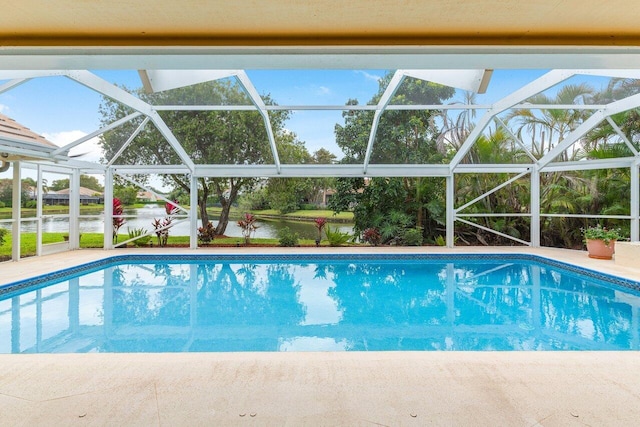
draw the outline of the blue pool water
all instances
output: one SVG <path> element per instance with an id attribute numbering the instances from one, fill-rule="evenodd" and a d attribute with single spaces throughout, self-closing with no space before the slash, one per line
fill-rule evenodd
<path id="1" fill-rule="evenodd" d="M 408 256 L 307 256 L 298 257 L 282 256 L 185 256 L 169 257 L 121 256 L 0 289 L 0 353 L 297 351 L 518 350 L 639 350 L 640 346 L 640 284 L 618 279 L 531 256 Z"/>

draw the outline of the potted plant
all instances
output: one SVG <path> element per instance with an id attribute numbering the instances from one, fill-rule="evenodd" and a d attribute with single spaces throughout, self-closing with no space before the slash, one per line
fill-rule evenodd
<path id="1" fill-rule="evenodd" d="M 599 259 L 611 259 L 615 250 L 615 242 L 622 237 L 620 229 L 609 229 L 598 224 L 596 227 L 589 227 L 582 230 L 589 255 L 589 257 Z"/>

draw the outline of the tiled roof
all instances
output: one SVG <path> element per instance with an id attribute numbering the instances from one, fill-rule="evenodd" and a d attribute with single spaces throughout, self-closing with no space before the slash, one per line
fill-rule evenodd
<path id="1" fill-rule="evenodd" d="M 84 187 L 80 187 L 79 190 L 79 194 L 82 196 L 87 196 L 102 195 L 102 193 L 101 192 L 90 189 Z M 55 193 L 59 194 L 69 194 L 70 189 L 68 188 L 66 189 L 60 190 Z"/>
<path id="2" fill-rule="evenodd" d="M 28 128 L 5 115 L 0 114 L 0 137 L 5 136 L 14 139 L 21 139 L 29 142 L 42 144 L 47 146 L 56 147 L 58 146 L 32 131 Z"/>

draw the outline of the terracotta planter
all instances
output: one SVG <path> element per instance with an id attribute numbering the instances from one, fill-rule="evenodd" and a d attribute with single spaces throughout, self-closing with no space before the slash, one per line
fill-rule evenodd
<path id="1" fill-rule="evenodd" d="M 604 241 L 599 239 L 597 240 L 593 240 L 587 239 L 587 248 L 589 255 L 589 257 L 597 259 L 604 259 L 608 260 L 612 259 L 612 255 L 614 254 L 615 246 L 615 240 L 610 241 L 608 246 Z"/>

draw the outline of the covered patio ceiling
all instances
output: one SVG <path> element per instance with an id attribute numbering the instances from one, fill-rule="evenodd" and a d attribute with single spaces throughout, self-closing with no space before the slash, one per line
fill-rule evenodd
<path id="1" fill-rule="evenodd" d="M 134 2 L 119 2 L 112 0 L 79 1 L 75 0 L 20 0 L 5 6 L 0 17 L 0 46 L 320 46 L 426 46 L 494 45 L 507 46 L 639 46 L 640 36 L 637 29 L 637 18 L 640 14 L 640 3 L 623 0 L 540 0 L 527 2 L 519 0 L 381 0 L 374 2 L 367 0 L 318 0 L 311 2 L 284 0 L 237 0 L 232 2 L 220 0 L 141 0 Z"/>

